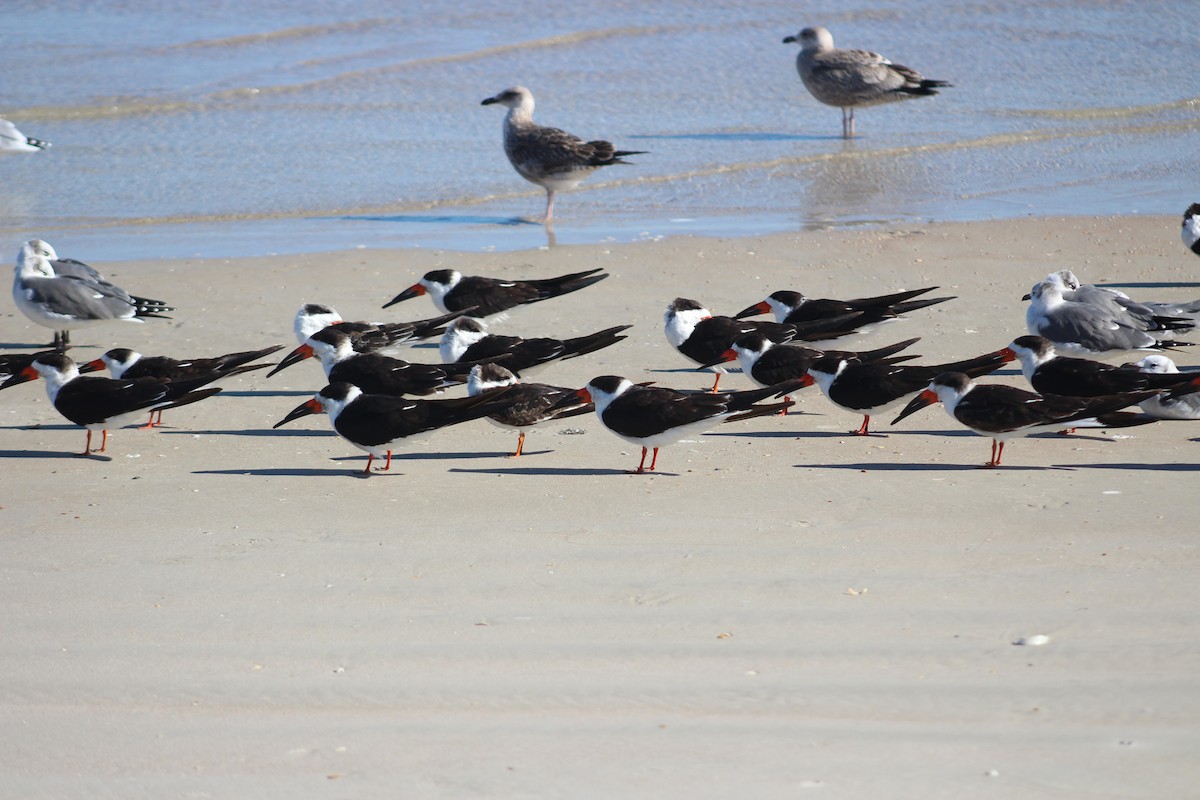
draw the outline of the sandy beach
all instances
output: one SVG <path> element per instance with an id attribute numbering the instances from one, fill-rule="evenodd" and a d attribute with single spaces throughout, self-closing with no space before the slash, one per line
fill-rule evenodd
<path id="1" fill-rule="evenodd" d="M 1200 422 L 1014 440 L 1000 469 L 980 470 L 990 447 L 934 406 L 867 439 L 846 434 L 860 422 L 808 388 L 791 416 L 738 422 L 662 451 L 658 475 L 627 475 L 640 455 L 588 416 L 530 433 L 521 459 L 508 459 L 517 435 L 480 421 L 445 430 L 398 453 L 390 472 L 361 476 L 365 458 L 316 415 L 274 431 L 271 426 L 325 383 L 312 361 L 265 379 L 261 371 L 227 381 L 221 396 L 167 413 L 162 430 L 116 429 L 103 456 L 79 457 L 85 433 L 55 413 L 40 382 L 0 392 L 0 592 L 6 615 L 0 646 L 0 794 L 13 798 L 538 797 L 1161 798 L 1194 794 L 1200 745 L 1195 524 Z M 119 285 L 177 306 L 172 320 L 92 327 L 72 334 L 77 360 L 123 345 L 151 355 L 204 356 L 294 342 L 290 320 L 302 302 L 329 302 L 350 319 L 405 320 L 436 314 L 427 297 L 379 308 L 429 269 L 528 279 L 602 266 L 612 277 L 585 291 L 520 310 L 492 328 L 498 333 L 564 337 L 632 323 L 627 342 L 540 372 L 536 380 L 577 387 L 604 373 L 691 390 L 712 384 L 663 339 L 662 310 L 679 295 L 729 315 L 781 288 L 817 297 L 855 297 L 934 285 L 957 297 L 849 344 L 876 346 L 917 335 L 924 364 L 994 351 L 1025 331 L 1023 294 L 1050 271 L 1069 267 L 1087 282 L 1116 284 L 1138 299 L 1180 300 L 1200 297 L 1199 261 L 1178 242 L 1178 216 L 1012 220 L 722 239 L 685 238 L 497 253 L 372 249 L 254 259 L 97 264 Z M 0 317 L 2 352 L 27 351 L 49 339 L 6 302 Z M 437 362 L 436 348 L 413 347 L 411 360 Z M 728 375 L 721 388 L 751 388 L 744 375 Z M 993 379 L 1024 386 L 1015 367 Z M 1180 366 L 1200 364 L 1200 353 L 1182 353 Z"/>

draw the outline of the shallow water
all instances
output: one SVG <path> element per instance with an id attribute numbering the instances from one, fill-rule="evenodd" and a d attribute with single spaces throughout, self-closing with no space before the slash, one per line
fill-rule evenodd
<path id="1" fill-rule="evenodd" d="M 44 153 L 0 156 L 0 254 L 34 235 L 49 239 L 61 252 L 94 260 L 326 251 L 358 246 L 521 249 L 555 242 L 623 241 L 685 233 L 726 235 L 912 221 L 986 219 L 1023 215 L 1178 213 L 1200 196 L 1195 160 L 1200 143 L 1200 102 L 1191 81 L 1198 46 L 1186 2 L 932 2 L 919 8 L 900 2 L 811 2 L 803 19 L 775 3 L 753 2 L 718 10 L 687 2 L 608 2 L 601 16 L 568 4 L 466 2 L 433 12 L 408 2 L 184 3 L 98 3 L 6 2 L 0 44 L 6 56 L 0 111 L 29 134 L 55 143 Z M 601 172 L 557 202 L 553 238 L 537 223 L 545 195 L 513 173 L 500 148 L 501 111 L 479 101 L 516 82 L 534 90 L 540 122 L 649 153 Z M 819 104 L 803 90 L 793 66 L 797 48 L 780 40 L 810 23 L 828 26 L 840 47 L 868 47 L 954 86 L 933 97 L 858 111 L 856 141 L 840 139 L 840 111 Z"/>

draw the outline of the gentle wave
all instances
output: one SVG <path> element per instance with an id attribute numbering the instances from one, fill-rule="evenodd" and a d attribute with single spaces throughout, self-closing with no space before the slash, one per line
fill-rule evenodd
<path id="1" fill-rule="evenodd" d="M 72 106 L 40 106 L 16 110 L 8 115 L 12 119 L 71 120 L 97 119 L 203 111 L 219 105 L 253 102 L 256 98 L 325 90 L 347 84 L 447 63 L 466 63 L 510 53 L 572 47 L 581 43 L 613 38 L 651 36 L 669 33 L 671 28 L 663 26 L 611 28 L 581 31 L 457 53 L 411 59 L 361 70 L 353 70 L 322 78 L 285 84 L 242 87 L 207 93 L 194 98 L 109 97 L 95 104 Z M 201 42 L 179 47 L 199 46 Z"/>

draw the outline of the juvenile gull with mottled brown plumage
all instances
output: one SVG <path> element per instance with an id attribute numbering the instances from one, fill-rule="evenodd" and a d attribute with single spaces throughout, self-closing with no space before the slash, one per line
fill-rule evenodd
<path id="1" fill-rule="evenodd" d="M 501 104 L 509 109 L 504 122 L 504 147 L 506 155 L 515 169 L 523 178 L 544 188 L 547 193 L 545 221 L 550 222 L 552 218 L 555 192 L 573 188 L 598 168 L 614 164 L 628 164 L 622 157 L 641 154 L 646 151 L 619 151 L 610 142 L 602 140 L 586 141 L 560 129 L 538 125 L 533 121 L 534 99 L 530 91 L 522 86 L 515 86 L 482 101 L 482 105 Z"/>
<path id="2" fill-rule="evenodd" d="M 797 58 L 796 66 L 804 85 L 817 100 L 825 104 L 841 108 L 843 116 L 843 138 L 854 138 L 854 107 L 863 107 L 938 94 L 937 88 L 952 86 L 944 81 L 927 79 L 915 70 L 896 64 L 876 52 L 853 49 L 837 49 L 829 31 L 821 27 L 807 27 L 797 35 L 784 38 L 783 43 L 799 42 L 802 48 Z"/>

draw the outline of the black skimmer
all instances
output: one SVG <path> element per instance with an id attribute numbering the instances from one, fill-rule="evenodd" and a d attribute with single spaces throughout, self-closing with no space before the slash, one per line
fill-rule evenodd
<path id="1" fill-rule="evenodd" d="M 0 383 L 4 382 L 13 375 L 18 373 L 31 365 L 33 361 L 40 357 L 50 355 L 57 352 L 57 350 L 45 350 L 34 353 L 20 354 L 16 353 L 0 355 Z"/>
<path id="2" fill-rule="evenodd" d="M 1189 376 L 1177 374 L 1153 374 L 1141 371 L 1137 366 L 1116 366 L 1088 359 L 1057 355 L 1054 344 L 1044 337 L 1028 335 L 1016 338 L 1008 347 L 1020 360 L 1024 376 L 1037 393 L 1081 397 L 1103 396 L 1152 389 L 1157 390 L 1174 388 L 1188 381 Z"/>
<path id="3" fill-rule="evenodd" d="M 29 240 L 20 250 L 14 272 L 13 295 L 16 305 L 32 322 L 55 330 L 53 346 L 61 351 L 69 347 L 69 330 L 105 321 L 118 320 L 142 323 L 147 318 L 164 318 L 163 312 L 175 310 L 162 302 L 134 296 L 103 278 L 99 273 L 88 265 L 72 259 L 59 259 L 51 246 L 40 240 Z"/>
<path id="4" fill-rule="evenodd" d="M 107 368 L 114 379 L 152 378 L 158 380 L 172 382 L 185 382 L 191 390 L 220 379 L 273 366 L 269 363 L 257 364 L 249 363 L 281 350 L 283 346 L 277 345 L 259 350 L 238 352 L 213 357 L 186 359 L 177 359 L 166 356 L 146 356 L 127 348 L 116 348 L 108 351 L 98 358 L 79 366 L 80 372 L 87 372 Z M 162 409 L 151 410 L 151 421 L 144 427 L 154 427 L 161 423 Z"/>
<path id="5" fill-rule="evenodd" d="M 512 371 L 498 364 L 479 364 L 471 368 L 467 382 L 468 394 L 473 397 L 487 390 L 503 387 L 511 387 L 498 402 L 502 407 L 488 415 L 487 419 L 501 427 L 517 430 L 519 434 L 518 443 L 512 457 L 519 457 L 522 453 L 527 429 L 569 417 L 589 413 L 594 410 L 594 406 L 578 397 L 576 390 L 540 383 L 523 383 Z"/>
<path id="6" fill-rule="evenodd" d="M 1064 296 L 1069 290 L 1059 273 L 1053 273 L 1034 286 L 1028 297 L 1031 301 L 1026 313 L 1028 333 L 1048 338 L 1059 350 L 1073 355 L 1100 356 L 1132 350 L 1158 350 L 1190 345 L 1192 343 L 1165 338 L 1174 328 L 1172 323 L 1153 322 L 1143 323 L 1131 314 L 1118 312 L 1085 302 L 1072 302 Z"/>
<path id="7" fill-rule="evenodd" d="M 1185 246 L 1194 253 L 1200 256 L 1200 203 L 1192 203 L 1184 213 L 1181 232 L 1181 237 Z"/>
<path id="8" fill-rule="evenodd" d="M 607 347 L 627 338 L 619 334 L 633 326 L 627 325 L 616 326 L 590 334 L 561 340 L 549 337 L 526 339 L 520 337 L 489 334 L 482 320 L 464 316 L 449 325 L 439 345 L 439 353 L 446 364 L 492 361 L 503 357 L 503 366 L 520 376 L 553 361 L 574 358 Z"/>
<path id="9" fill-rule="evenodd" d="M 599 168 L 616 164 L 630 164 L 623 157 L 642 154 L 646 151 L 617 151 L 612 143 L 603 140 L 585 141 L 560 129 L 538 125 L 532 120 L 535 104 L 531 91 L 522 86 L 514 86 L 482 101 L 481 105 L 499 104 L 509 109 L 504 119 L 503 140 L 505 153 L 513 167 L 521 177 L 544 188 L 547 194 L 544 222 L 552 222 L 555 192 L 572 189 Z"/>
<path id="10" fill-rule="evenodd" d="M 863 415 L 862 427 L 851 433 L 864 436 L 868 435 L 871 416 L 879 415 L 899 405 L 926 387 L 936 375 L 949 371 L 965 372 L 972 376 L 988 374 L 1016 358 L 1012 351 L 1004 349 L 963 361 L 930 366 L 902 364 L 863 363 L 835 355 L 825 356 L 814 361 L 809 368 L 809 374 L 825 395 L 833 404 L 845 410 Z"/>
<path id="11" fill-rule="evenodd" d="M 760 333 L 754 332 L 739 337 L 721 357 L 721 362 L 739 361 L 742 371 L 757 385 L 764 388 L 789 380 L 799 380 L 805 385 L 811 385 L 813 381 L 807 370 L 816 360 L 825 356 L 835 356 L 849 360 L 864 362 L 893 364 L 919 357 L 915 355 L 897 356 L 896 354 L 916 343 L 920 338 L 914 338 L 869 351 L 825 351 L 794 344 L 776 344 L 769 338 Z"/>
<path id="12" fill-rule="evenodd" d="M 734 316 L 740 319 L 760 314 L 773 313 L 777 322 L 797 324 L 840 318 L 860 332 L 879 323 L 896 320 L 908 312 L 955 299 L 951 296 L 934 298 L 912 299 L 918 296 L 940 288 L 936 286 L 879 296 L 846 300 L 819 298 L 808 298 L 798 291 L 782 290 L 774 292 L 762 301 L 746 308 Z"/>
<path id="13" fill-rule="evenodd" d="M 396 396 L 433 394 L 453 382 L 461 383 L 470 367 L 466 364 L 453 366 L 413 363 L 374 352 L 359 353 L 354 346 L 354 337 L 333 327 L 328 327 L 310 336 L 306 342 L 291 352 L 269 373 L 268 377 L 304 359 L 316 356 L 319 360 L 329 383 L 347 382 L 356 386 L 366 393 Z"/>
<path id="14" fill-rule="evenodd" d="M 1124 365 L 1152 375 L 1194 376 L 1175 390 L 1158 394 L 1143 401 L 1139 405 L 1143 412 L 1158 419 L 1179 420 L 1193 420 L 1200 419 L 1200 376 L 1196 373 L 1182 373 L 1171 359 L 1163 355 L 1148 355 L 1136 363 Z"/>
<path id="15" fill-rule="evenodd" d="M 856 107 L 865 107 L 938 94 L 938 89 L 953 86 L 947 81 L 928 79 L 913 69 L 893 63 L 878 53 L 864 50 L 835 48 L 832 36 L 824 27 L 805 27 L 797 35 L 784 38 L 782 43 L 798 43 L 802 46 L 796 61 L 796 68 L 804 85 L 816 100 L 826 105 L 841 108 L 844 139 L 854 138 L 854 111 Z"/>
<path id="16" fill-rule="evenodd" d="M 330 306 L 323 304 L 308 303 L 301 306 L 294 319 L 293 330 L 299 344 L 304 344 L 311 335 L 331 326 L 352 337 L 356 349 L 362 352 L 384 351 L 389 353 L 403 343 L 418 339 L 425 339 L 442 335 L 445 330 L 445 325 L 466 312 L 458 311 L 423 320 L 389 323 L 344 320 L 340 314 Z"/>
<path id="17" fill-rule="evenodd" d="M 364 473 L 370 473 L 374 457 L 387 457 L 381 471 L 389 470 L 393 451 L 404 441 L 453 425 L 484 417 L 502 407 L 496 400 L 505 393 L 505 389 L 490 390 L 473 397 L 438 400 L 424 400 L 365 393 L 358 387 L 343 381 L 327 385 L 311 399 L 298 406 L 272 427 L 277 428 L 305 415 L 327 413 L 334 429 L 342 438 L 369 455 Z"/>
<path id="18" fill-rule="evenodd" d="M 174 408 L 204 399 L 220 392 L 220 388 L 194 389 L 195 384 L 186 381 L 175 383 L 149 378 L 122 380 L 82 375 L 74 361 L 63 354 L 54 353 L 36 358 L 32 363 L 0 385 L 0 389 L 42 377 L 46 382 L 47 393 L 52 404 L 68 420 L 87 429 L 87 441 L 82 456 L 91 453 L 92 431 L 102 430 L 102 443 L 97 452 L 105 452 L 108 428 L 123 424 L 134 416 L 156 410 Z"/>
<path id="19" fill-rule="evenodd" d="M 1006 440 L 1044 432 L 1060 431 L 1077 427 L 1127 427 L 1156 421 L 1143 415 L 1119 410 L 1141 402 L 1157 393 L 1151 391 L 1135 392 L 1112 396 L 1085 398 L 1041 395 L 1011 386 L 994 384 L 975 384 L 967 374 L 951 371 L 937 375 L 925 390 L 913 398 L 892 424 L 929 405 L 940 401 L 949 415 L 979 435 L 992 437 L 991 459 L 984 467 L 999 467 Z"/>
<path id="20" fill-rule="evenodd" d="M 456 270 L 442 269 L 428 272 L 416 283 L 396 296 L 382 307 L 386 307 L 427 293 L 438 308 L 447 313 L 462 311 L 476 317 L 486 317 L 502 313 L 520 305 L 543 301 L 588 287 L 609 276 L 599 268 L 546 279 L 510 280 L 477 276 L 464 276 Z"/>
<path id="21" fill-rule="evenodd" d="M 6 119 L 0 118 L 0 152 L 38 152 L 51 146 L 50 142 L 27 136 L 19 131 L 13 123 Z"/>
<path id="22" fill-rule="evenodd" d="M 668 341 L 680 354 L 704 368 L 711 368 L 717 374 L 711 392 L 717 392 L 721 376 L 724 372 L 722 356 L 740 336 L 754 332 L 760 333 L 778 344 L 789 341 L 796 336 L 796 327 L 777 323 L 735 319 L 734 317 L 714 315 L 696 300 L 676 297 L 667 307 L 664 313 L 664 332 Z"/>
<path id="23" fill-rule="evenodd" d="M 792 403 L 788 400 L 764 405 L 755 405 L 765 399 L 784 395 L 800 387 L 798 380 L 765 389 L 720 393 L 686 393 L 668 388 L 635 384 L 623 377 L 607 375 L 594 378 L 575 394 L 581 401 L 594 403 L 596 413 L 603 425 L 620 438 L 642 449 L 641 458 L 635 474 L 646 473 L 645 459 L 649 450 L 654 450 L 649 472 L 655 470 L 658 452 L 660 448 L 706 431 L 722 423 L 778 413 Z M 572 402 L 567 397 L 562 403 Z"/>

